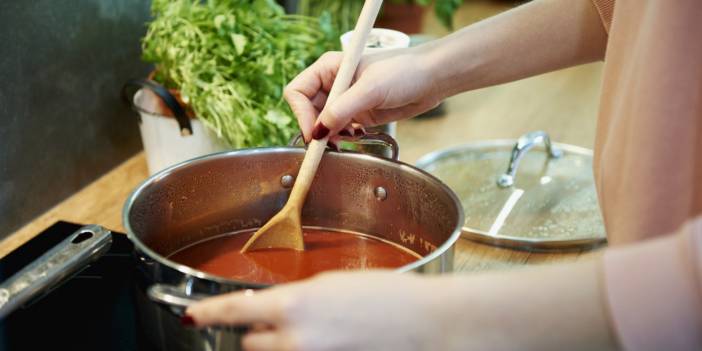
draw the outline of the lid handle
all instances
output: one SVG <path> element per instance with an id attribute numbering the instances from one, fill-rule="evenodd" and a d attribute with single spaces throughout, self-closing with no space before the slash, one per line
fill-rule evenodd
<path id="1" fill-rule="evenodd" d="M 558 158 L 562 156 L 563 152 L 552 144 L 549 135 L 543 131 L 534 131 L 525 134 L 520 137 L 512 150 L 509 164 L 507 170 L 504 174 L 500 175 L 497 181 L 498 186 L 502 188 L 506 188 L 510 187 L 514 184 L 514 180 L 519 163 L 525 154 L 534 147 L 537 143 L 544 143 L 547 152 L 550 158 Z"/>

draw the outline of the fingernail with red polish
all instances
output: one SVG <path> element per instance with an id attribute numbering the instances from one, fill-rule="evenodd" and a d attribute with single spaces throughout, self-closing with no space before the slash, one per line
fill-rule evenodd
<path id="1" fill-rule="evenodd" d="M 313 139 L 317 139 L 317 140 L 325 138 L 329 133 L 330 131 L 324 124 L 320 122 L 315 127 L 312 132 L 312 135 Z"/>
<path id="2" fill-rule="evenodd" d="M 339 132 L 340 137 L 341 136 L 348 137 L 352 137 L 351 131 L 350 133 L 347 129 L 344 129 Z"/>
<path id="3" fill-rule="evenodd" d="M 183 315 L 180 320 L 180 321 L 183 326 L 190 327 L 195 325 L 195 320 L 189 315 Z"/>

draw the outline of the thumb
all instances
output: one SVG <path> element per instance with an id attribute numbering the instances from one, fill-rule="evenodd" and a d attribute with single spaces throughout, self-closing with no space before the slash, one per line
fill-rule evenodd
<path id="1" fill-rule="evenodd" d="M 349 124 L 353 120 L 364 120 L 366 119 L 357 117 L 370 115 L 370 111 L 382 103 L 384 95 L 379 89 L 361 79 L 344 92 L 333 101 L 328 102 L 318 118 L 317 126 L 321 124 L 330 130 L 330 135 L 335 135 Z"/>

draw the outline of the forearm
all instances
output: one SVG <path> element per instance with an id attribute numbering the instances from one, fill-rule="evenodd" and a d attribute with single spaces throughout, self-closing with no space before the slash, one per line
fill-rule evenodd
<path id="1" fill-rule="evenodd" d="M 430 70 L 439 91 L 446 97 L 465 91 L 507 82 L 558 69 L 602 59 L 605 51 L 607 36 L 596 9 L 590 0 L 537 0 L 470 26 L 448 36 L 416 48 L 425 58 L 425 66 Z"/>
<path id="2" fill-rule="evenodd" d="M 443 339 L 448 344 L 436 349 L 457 350 L 578 350 L 614 350 L 618 348 L 611 332 L 601 280 L 600 259 L 592 259 L 574 264 L 547 266 L 501 273 L 466 276 L 455 276 L 436 278 L 444 297 L 437 303 L 436 310 L 443 315 L 445 335 Z"/>

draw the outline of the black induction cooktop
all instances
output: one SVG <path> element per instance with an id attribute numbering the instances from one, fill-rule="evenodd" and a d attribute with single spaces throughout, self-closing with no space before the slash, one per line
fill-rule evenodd
<path id="1" fill-rule="evenodd" d="M 26 304 L 0 321 L 0 350 L 14 351 L 18 350 L 128 350 L 151 351 L 151 347 L 146 343 L 136 319 L 133 263 L 131 254 L 132 245 L 124 234 L 113 233 L 113 241 L 109 252 L 86 267 L 67 281 Z M 5 280 L 40 256 L 49 249 L 79 229 L 81 225 L 65 222 L 58 222 L 19 248 L 0 260 L 0 282 Z"/>

